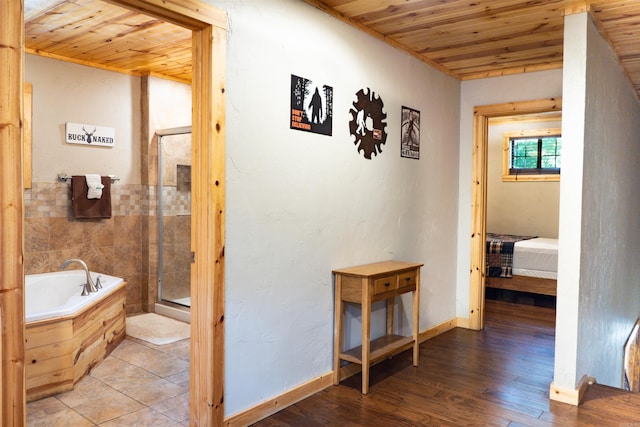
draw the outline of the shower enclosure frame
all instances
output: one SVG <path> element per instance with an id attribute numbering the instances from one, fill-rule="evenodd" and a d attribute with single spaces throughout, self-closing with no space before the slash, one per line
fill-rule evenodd
<path id="1" fill-rule="evenodd" d="M 191 126 L 178 127 L 156 130 L 155 134 L 157 137 L 157 166 L 158 170 L 157 177 L 157 192 L 156 197 L 157 203 L 156 210 L 158 218 L 157 225 L 157 242 L 158 246 L 157 257 L 157 289 L 158 293 L 156 303 L 169 302 L 173 303 L 173 301 L 163 299 L 164 269 L 163 254 L 164 236 L 163 193 L 163 170 L 162 139 L 165 137 L 189 134 L 193 133 Z"/>

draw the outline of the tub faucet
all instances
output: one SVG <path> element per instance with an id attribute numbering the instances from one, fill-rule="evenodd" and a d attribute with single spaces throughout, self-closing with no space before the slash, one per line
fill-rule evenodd
<path id="1" fill-rule="evenodd" d="M 85 262 L 79 259 L 68 259 L 61 264 L 59 268 L 64 269 L 69 265 L 74 262 L 80 264 L 84 269 L 86 274 L 87 282 L 86 284 L 89 292 L 97 292 L 97 288 L 90 275 L 89 270 Z"/>

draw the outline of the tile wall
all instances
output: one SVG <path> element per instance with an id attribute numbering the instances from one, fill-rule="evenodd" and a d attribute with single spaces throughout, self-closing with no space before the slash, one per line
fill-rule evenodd
<path id="1" fill-rule="evenodd" d="M 117 180 L 111 187 L 112 203 L 112 219 L 78 220 L 72 216 L 70 183 L 61 182 L 34 182 L 31 189 L 25 190 L 25 275 L 56 271 L 62 262 L 70 258 L 79 258 L 86 262 L 90 270 L 123 278 L 127 281 L 127 313 L 154 311 L 154 304 L 157 299 L 158 225 L 156 210 L 156 186 L 118 184 Z M 188 298 L 190 291 L 190 186 L 186 175 L 180 178 L 181 186 L 163 186 L 164 219 L 163 272 L 166 298 Z M 190 169 L 179 172 L 185 174 L 190 173 Z"/>
<path id="2" fill-rule="evenodd" d="M 124 278 L 127 282 L 127 313 L 153 312 L 158 293 L 158 227 L 157 204 L 157 160 L 158 140 L 154 135 L 148 146 L 142 146 L 143 184 L 126 184 L 116 181 L 111 185 L 112 218 L 101 220 L 75 220 L 72 214 L 70 182 L 33 182 L 32 187 L 24 191 L 25 211 L 25 275 L 56 271 L 64 259 L 79 258 L 86 262 L 90 270 Z M 164 289 L 171 289 L 165 297 L 182 298 L 190 294 L 190 240 L 191 168 L 190 164 L 191 134 L 171 137 L 171 144 L 165 144 L 165 181 L 162 188 L 164 211 L 163 277 L 165 281 L 171 281 Z"/>
<path id="3" fill-rule="evenodd" d="M 149 234 L 147 229 L 149 209 L 149 191 L 141 185 L 123 185 L 116 182 L 111 186 L 112 198 L 112 218 L 99 220 L 77 220 L 72 217 L 70 184 L 65 182 L 34 182 L 31 189 L 25 190 L 25 274 L 31 274 L 55 271 L 64 260 L 71 258 L 79 258 L 85 261 L 91 270 L 124 278 L 127 282 L 127 313 L 142 311 L 142 291 L 143 281 L 148 279 L 143 273 L 143 256 L 148 256 L 148 251 L 143 249 L 143 234 Z"/>

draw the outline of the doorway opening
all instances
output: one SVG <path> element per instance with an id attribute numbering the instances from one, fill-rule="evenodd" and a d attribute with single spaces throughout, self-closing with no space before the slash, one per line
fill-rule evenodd
<path id="1" fill-rule="evenodd" d="M 224 416 L 223 393 L 224 359 L 224 239 L 225 127 L 225 85 L 227 21 L 226 13 L 208 4 L 195 0 L 188 6 L 167 2 L 160 4 L 154 0 L 110 0 L 116 5 L 189 29 L 192 33 L 193 65 L 193 184 L 194 202 L 191 251 L 195 254 L 191 270 L 191 302 L 192 308 L 191 337 L 190 411 L 192 419 L 203 425 L 222 425 Z M 10 348 L 3 347 L 3 377 L 16 381 L 1 381 L 0 399 L 3 408 L 8 410 L 0 417 L 4 420 L 24 420 L 25 404 L 24 362 L 19 355 L 24 355 L 23 310 L 4 310 L 3 325 L 8 332 L 2 342 L 16 344 Z M 6 28 L 15 30 L 4 32 L 8 37 L 7 46 L 15 46 L 14 55 L 7 56 L 5 85 L 1 85 L 4 98 L 18 98 L 16 108 L 7 109 L 6 119 L 10 123 L 20 123 L 22 119 L 21 106 L 24 88 L 16 89 L 23 76 L 24 32 L 19 30 L 23 25 L 24 1 L 9 2 L 3 9 L 7 17 Z M 24 267 L 19 261 L 7 274 L 17 286 L 8 301 L 17 307 L 24 306 Z M 9 258 L 22 259 L 23 234 L 14 230 L 23 221 L 17 219 L 3 222 L 3 230 L 10 240 L 6 245 L 17 248 Z M 3 185 L 11 197 L 11 205 L 19 207 L 11 211 L 22 213 L 20 199 L 14 195 L 22 193 L 22 178 L 16 174 L 7 174 Z M 22 133 L 13 131 L 11 127 L 6 159 L 20 165 L 22 158 L 19 142 Z"/>
<path id="2" fill-rule="evenodd" d="M 487 209 L 488 165 L 488 138 L 489 122 L 491 118 L 521 115 L 557 112 L 562 110 L 562 101 L 558 97 L 539 100 L 518 102 L 474 107 L 474 116 L 473 152 L 472 167 L 472 225 L 471 236 L 469 328 L 479 330 L 484 327 L 485 298 Z"/>

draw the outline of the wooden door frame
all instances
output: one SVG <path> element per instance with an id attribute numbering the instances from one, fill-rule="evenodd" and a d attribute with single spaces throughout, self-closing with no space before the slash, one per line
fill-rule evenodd
<path id="1" fill-rule="evenodd" d="M 485 269 L 487 185 L 488 135 L 489 118 L 525 114 L 531 114 L 558 111 L 562 111 L 562 98 L 548 98 L 547 99 L 480 106 L 474 107 L 473 140 L 472 178 L 472 221 L 471 238 L 470 281 L 469 329 L 481 330 L 484 325 Z"/>
<path id="2" fill-rule="evenodd" d="M 111 3 L 155 17 L 192 30 L 193 83 L 192 186 L 192 247 L 195 257 L 191 273 L 191 325 L 190 404 L 191 422 L 200 425 L 222 425 L 224 418 L 224 264 L 225 163 L 226 124 L 225 119 L 225 80 L 227 33 L 227 17 L 225 12 L 198 0 L 106 0 Z M 0 371 L 0 425 L 15 426 L 26 425 L 26 398 L 24 360 L 24 214 L 22 168 L 24 52 L 24 5 L 21 1 L 0 2 L 0 15 L 4 17 L 0 32 L 0 63 L 5 71 L 0 89 L 0 163 L 0 233 L 3 237 L 0 242 L 0 326 L 2 333 L 0 344 L 2 367 Z"/>
<path id="3" fill-rule="evenodd" d="M 0 14 L 4 23 L 0 26 L 0 66 L 3 70 L 0 85 L 0 165 L 0 251 L 0 328 L 2 332 L 0 344 L 2 366 L 0 370 L 0 424 L 4 426 L 22 426 L 26 424 L 26 399 L 24 365 L 24 341 L 25 325 L 24 302 L 24 266 L 23 261 L 24 243 L 23 160 L 22 144 L 24 131 L 23 126 L 24 72 L 23 68 L 24 24 L 23 1 L 2 1 L 0 5 Z"/>

